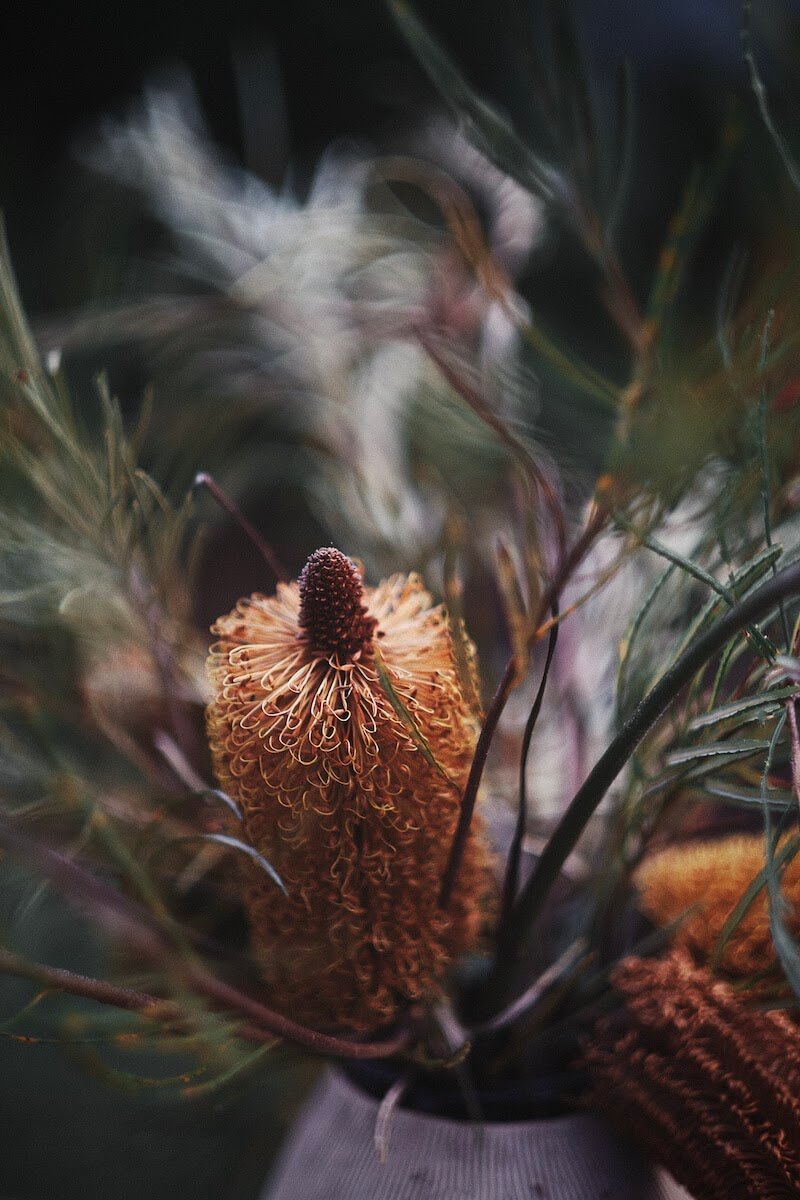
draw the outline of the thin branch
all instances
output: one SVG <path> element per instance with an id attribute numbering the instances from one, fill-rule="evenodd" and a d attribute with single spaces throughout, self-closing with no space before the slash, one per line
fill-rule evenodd
<path id="1" fill-rule="evenodd" d="M 130 949 L 147 957 L 157 957 L 162 954 L 165 943 L 162 933 L 156 922 L 144 908 L 99 879 L 62 854 L 27 835 L 4 817 L 0 816 L 0 846 L 40 871 L 66 895 L 89 910 L 107 932 L 124 940 Z"/>
<path id="2" fill-rule="evenodd" d="M 527 477 L 532 480 L 543 496 L 553 522 L 560 555 L 564 554 L 566 546 L 566 527 L 560 502 L 553 486 L 536 462 L 525 443 L 515 435 L 495 413 L 476 388 L 472 387 L 446 360 L 435 344 L 434 339 L 420 326 L 416 330 L 418 341 L 450 386 L 459 394 L 469 407 L 495 434 L 511 453 Z"/>
<path id="3" fill-rule="evenodd" d="M 382 1040 L 370 1042 L 357 1042 L 309 1029 L 270 1009 L 237 988 L 215 977 L 199 964 L 182 962 L 175 953 L 175 946 L 165 938 L 146 912 L 54 850 L 35 841 L 16 829 L 5 819 L 0 818 L 0 844 L 15 854 L 32 863 L 70 898 L 77 898 L 91 907 L 93 914 L 107 931 L 124 940 L 128 947 L 161 965 L 166 964 L 183 973 L 186 980 L 200 992 L 221 1005 L 230 1013 L 247 1016 L 261 1030 L 319 1053 L 361 1059 L 390 1057 L 412 1044 L 417 1016 L 411 1011 L 397 1033 Z M 83 988 L 98 983 L 101 989 L 114 986 L 83 980 Z M 147 996 L 146 1003 L 150 1004 L 153 998 Z M 100 999 L 106 1004 L 114 1001 Z"/>
<path id="4" fill-rule="evenodd" d="M 494 733 L 516 678 L 518 666 L 516 658 L 513 654 L 507 664 L 503 675 L 487 712 L 477 743 L 460 807 L 459 817 L 441 887 L 439 898 L 439 908 L 447 909 L 466 846 L 469 831 L 479 788 Z"/>
<path id="5" fill-rule="evenodd" d="M 520 753 L 518 810 L 515 831 L 509 852 L 504 883 L 499 930 L 502 941 L 502 930 L 507 920 L 517 894 L 521 853 L 527 822 L 527 800 L 526 777 L 528 755 L 533 734 L 541 709 L 558 636 L 558 605 L 554 603 L 552 607 L 553 624 L 550 630 L 546 657 L 538 690 L 525 725 Z"/>
<path id="6" fill-rule="evenodd" d="M 197 966 L 188 971 L 189 982 L 205 995 L 221 1004 L 227 1009 L 243 1013 L 255 1021 L 258 1027 L 284 1040 L 292 1042 L 318 1054 L 355 1059 L 371 1059 L 392 1057 L 408 1048 L 413 1042 L 417 1017 L 417 1013 L 411 1012 L 396 1033 L 381 1040 L 359 1042 L 320 1032 L 301 1025 L 268 1008 L 253 998 Z"/>
<path id="7" fill-rule="evenodd" d="M 0 973 L 26 979 L 41 985 L 46 988 L 93 1000 L 102 1004 L 129 1011 L 133 1011 L 154 1019 L 174 1019 L 183 1016 L 178 1004 L 140 991 L 127 988 L 102 980 L 89 977 L 64 969 L 29 961 L 5 949 L 0 949 Z"/>
<path id="8" fill-rule="evenodd" d="M 509 695 L 515 683 L 519 666 L 515 655 L 511 654 L 487 713 L 477 743 L 460 808 L 459 818 L 448 861 L 443 877 L 439 900 L 440 908 L 447 908 L 464 853 L 479 788 L 492 740 Z M 545 592 L 537 618 L 539 624 L 545 613 L 556 604 L 556 599 L 570 575 L 578 566 L 605 522 L 608 512 L 596 506 L 585 529 L 563 561 L 556 578 Z M 555 619 L 551 629 L 559 623 Z"/>
<path id="9" fill-rule="evenodd" d="M 792 157 L 785 140 L 775 124 L 770 111 L 765 87 L 756 63 L 751 31 L 752 0 L 744 0 L 742 7 L 742 19 L 741 36 L 744 58 L 748 71 L 751 85 L 763 123 L 775 147 L 794 188 L 800 193 L 800 172 Z"/>
<path id="10" fill-rule="evenodd" d="M 69 994 L 127 1011 L 135 1012 L 148 1019 L 167 1022 L 171 1032 L 177 1026 L 189 1028 L 190 1016 L 174 1001 L 66 970 L 27 960 L 7 950 L 0 949 L 0 973 L 29 980 L 53 991 Z M 351 1057 L 370 1057 L 374 1047 L 382 1056 L 398 1044 L 399 1037 L 380 1043 L 353 1043 L 339 1039 L 327 1039 L 340 1047 L 337 1053 Z M 247 1023 L 237 1028 L 237 1033 L 245 1040 L 260 1044 L 273 1042 L 278 1035 L 264 1028 L 262 1023 Z M 306 1048 L 325 1050 L 316 1042 Z"/>
<path id="11" fill-rule="evenodd" d="M 194 487 L 206 489 L 220 506 L 234 519 L 256 548 L 278 581 L 287 582 L 289 575 L 270 546 L 244 514 L 219 486 L 210 474 L 202 472 L 195 476 Z"/>

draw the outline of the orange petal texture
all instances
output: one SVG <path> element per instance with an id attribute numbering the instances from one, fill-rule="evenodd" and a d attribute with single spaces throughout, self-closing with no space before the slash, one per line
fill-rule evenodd
<path id="1" fill-rule="evenodd" d="M 275 596 L 252 595 L 216 622 L 208 668 L 215 697 L 207 710 L 208 735 L 218 782 L 241 806 L 245 838 L 281 873 L 287 896 L 256 866 L 245 862 L 245 899 L 256 953 L 272 1006 L 318 1028 L 368 1030 L 389 1022 L 404 1005 L 436 994 L 449 964 L 476 946 L 484 926 L 492 880 L 490 857 L 478 823 L 473 827 L 449 909 L 443 913 L 436 904 L 476 739 L 476 722 L 462 694 L 444 609 L 434 606 L 419 577 L 396 575 L 374 588 L 364 587 L 354 564 L 337 550 L 327 547 L 312 554 L 298 584 L 279 584 Z"/>
<path id="2" fill-rule="evenodd" d="M 688 948 L 701 963 L 710 961 L 727 920 L 748 887 L 763 868 L 765 859 L 764 838 L 759 835 L 735 835 L 723 839 L 674 845 L 645 860 L 635 876 L 643 911 L 656 925 L 666 925 L 685 915 L 673 938 L 674 944 Z M 758 976 L 778 966 L 771 937 L 766 894 L 762 889 L 727 942 L 719 960 L 720 970 L 733 977 Z M 782 892 L 788 903 L 785 919 L 794 936 L 800 936 L 800 856 L 794 856 L 782 873 Z"/>
<path id="3" fill-rule="evenodd" d="M 661 959 L 626 959 L 611 978 L 623 1004 L 610 1015 L 600 1019 L 583 1049 L 591 1080 L 590 1104 L 663 1163 L 696 1200 L 789 1200 L 800 1195 L 800 1027 L 787 1013 L 756 1011 L 728 984 L 715 980 L 706 968 L 697 968 L 684 950 L 674 950 Z"/>

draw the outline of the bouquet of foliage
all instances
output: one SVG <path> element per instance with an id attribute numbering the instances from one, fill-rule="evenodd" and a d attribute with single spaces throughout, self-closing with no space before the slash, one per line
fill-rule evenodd
<path id="1" fill-rule="evenodd" d="M 102 933 L 106 957 L 96 978 L 34 959 L 9 927 L 0 949 L 0 971 L 35 982 L 37 993 L 3 1028 L 77 1041 L 69 1015 L 46 1019 L 53 992 L 95 1000 L 94 1065 L 112 1078 L 136 1078 L 113 1057 L 154 1041 L 182 1065 L 159 1082 L 167 1090 L 213 1089 L 257 1066 L 283 1042 L 355 1063 L 378 1059 L 392 1104 L 423 1088 L 449 1113 L 525 1115 L 596 1103 L 628 1125 L 695 1195 L 791 1195 L 800 1184 L 800 1093 L 794 1065 L 800 985 L 799 835 L 800 379 L 796 236 L 778 212 L 748 260 L 732 255 L 703 314 L 693 291 L 692 259 L 744 145 L 759 144 L 795 187 L 798 175 L 771 117 L 746 27 L 745 50 L 761 112 L 726 114 L 716 155 L 688 179 L 642 304 L 626 277 L 615 237 L 631 160 L 628 128 L 612 146 L 582 80 L 577 45 L 564 9 L 553 5 L 553 60 L 537 63 L 538 111 L 550 138 L 539 152 L 479 96 L 400 2 L 392 11 L 462 127 L 447 170 L 421 157 L 328 159 L 303 206 L 225 168 L 175 97 L 156 96 L 138 122 L 111 131 L 98 160 L 151 191 L 178 252 L 181 285 L 87 314 L 59 333 L 64 365 L 37 345 L 22 314 L 6 249 L 0 263 L 2 760 L 2 867 L 22 862 Z M 550 222 L 590 265 L 615 369 L 591 364 L 525 303 L 514 281 Z M 136 413 L 115 400 L 103 375 L 89 394 L 69 392 L 71 353 L 124 341 L 138 344 L 157 384 Z M 208 638 L 197 615 L 223 608 Z M 296 516 L 275 522 L 288 489 Z M 251 503 L 252 521 L 228 494 Z"/>

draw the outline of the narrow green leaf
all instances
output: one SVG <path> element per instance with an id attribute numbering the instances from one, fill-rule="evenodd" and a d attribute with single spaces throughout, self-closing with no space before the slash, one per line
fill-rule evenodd
<path id="1" fill-rule="evenodd" d="M 151 866 L 165 853 L 174 846 L 200 841 L 216 844 L 244 854 L 263 870 L 281 890 L 284 894 L 288 896 L 287 890 L 278 872 L 265 856 L 259 853 L 252 845 L 232 836 L 222 833 L 211 832 L 192 834 L 171 838 L 163 842 L 150 857 L 149 861 Z"/>
<path id="2" fill-rule="evenodd" d="M 700 565 L 666 546 L 651 534 L 638 530 L 623 514 L 615 513 L 614 520 L 621 528 L 634 535 L 642 545 L 679 568 L 718 595 L 731 607 L 736 603 L 737 596 L 731 589 L 723 584 Z M 769 639 L 754 626 L 747 629 L 759 653 L 771 661 L 776 657 L 777 651 Z"/>
<path id="3" fill-rule="evenodd" d="M 619 390 L 616 386 L 571 352 L 568 354 L 560 348 L 539 323 L 531 320 L 520 326 L 521 335 L 535 351 L 569 383 L 599 403 L 605 413 L 617 413 L 619 408 Z"/>
<path id="4" fill-rule="evenodd" d="M 726 920 L 718 939 L 711 961 L 711 969 L 716 969 L 720 964 L 725 948 L 744 917 L 766 884 L 768 871 L 766 865 L 756 876 L 745 891 Z M 775 867 L 782 867 L 794 858 L 800 848 L 800 837 L 795 837 L 784 843 L 774 860 Z"/>
<path id="5" fill-rule="evenodd" d="M 221 789 L 208 787 L 210 788 L 202 788 L 192 793 L 201 798 L 208 798 L 216 800 L 223 804 L 236 818 L 240 822 L 243 820 L 242 813 L 237 803 L 225 792 Z"/>
<path id="6" fill-rule="evenodd" d="M 433 753 L 427 740 L 422 733 L 412 715 L 400 697 L 393 685 L 386 666 L 377 647 L 373 646 L 374 661 L 379 680 L 386 695 L 395 711 L 407 729 L 415 744 L 425 759 L 455 791 L 461 791 L 438 761 Z"/>
<path id="7" fill-rule="evenodd" d="M 726 800 L 734 805 L 749 807 L 762 804 L 760 789 L 733 785 L 726 782 L 714 779 L 705 779 L 702 786 L 702 790 L 709 795 Z M 782 813 L 794 805 L 794 795 L 786 789 L 770 789 L 769 798 L 770 806 Z"/>
<path id="8" fill-rule="evenodd" d="M 730 591 L 740 600 L 771 571 L 772 565 L 782 557 L 783 549 L 779 545 L 763 549 L 749 561 L 732 574 L 729 586 Z M 721 603 L 720 598 L 712 597 L 703 608 L 687 629 L 681 642 L 675 652 L 673 661 L 679 659 L 698 634 L 718 616 Z"/>
<path id="9" fill-rule="evenodd" d="M 743 757 L 748 757 L 755 753 L 764 751 L 769 745 L 768 741 L 761 739 L 739 739 L 722 742 L 709 743 L 702 745 L 682 748 L 671 752 L 665 757 L 665 765 L 670 766 L 678 766 L 698 760 L 713 758 L 724 758 L 729 759 Z"/>
<path id="10" fill-rule="evenodd" d="M 556 203 L 566 208 L 567 192 L 565 183 L 556 170 L 533 153 L 519 137 L 511 125 L 473 91 L 451 59 L 418 19 L 404 0 L 387 0 L 389 9 L 418 60 L 455 114 L 464 123 L 468 136 L 489 159 L 548 203 Z"/>
<path id="11" fill-rule="evenodd" d="M 763 715 L 767 715 L 783 701 L 795 694 L 797 688 L 788 686 L 746 697 L 740 700 L 716 707 L 695 717 L 687 727 L 688 732 L 694 732 L 746 714 L 750 720 L 757 719 L 763 710 Z"/>
<path id="12" fill-rule="evenodd" d="M 252 846 L 234 837 L 220 833 L 206 833 L 195 835 L 201 840 L 217 844 L 237 851 L 246 855 L 254 862 L 268 875 L 284 894 L 288 896 L 288 892 L 279 874 L 269 861 Z M 195 837 L 178 840 L 194 840 Z"/>
<path id="13" fill-rule="evenodd" d="M 676 570 L 676 566 L 672 564 L 661 574 L 645 598 L 622 637 L 619 647 L 619 658 L 615 691 L 617 699 L 617 714 L 619 718 L 621 704 L 626 688 L 631 652 L 638 638 L 646 618 L 666 585 Z"/>
<path id="14" fill-rule="evenodd" d="M 196 1083 L 190 1083 L 182 1089 L 182 1095 L 184 1099 L 191 1100 L 204 1098 L 217 1093 L 232 1082 L 258 1069 L 268 1055 L 274 1052 L 278 1039 L 273 1042 L 268 1042 L 234 1062 L 231 1066 L 209 1079 Z"/>
<path id="15" fill-rule="evenodd" d="M 620 66 L 617 83 L 616 122 L 618 141 L 616 168 L 616 181 L 605 221 L 606 237 L 609 243 L 614 243 L 623 213 L 630 186 L 636 143 L 636 128 L 633 74 L 630 59 L 625 58 Z"/>
<path id="16" fill-rule="evenodd" d="M 769 775 L 776 748 L 786 720 L 785 712 L 777 723 L 770 742 L 761 781 L 764 819 L 766 860 L 764 869 L 767 887 L 770 929 L 774 946 L 785 975 L 796 995 L 800 998 L 800 950 L 785 924 L 784 915 L 788 906 L 782 892 L 778 869 L 777 838 L 773 831 L 770 806 L 767 800 L 769 785 Z"/>

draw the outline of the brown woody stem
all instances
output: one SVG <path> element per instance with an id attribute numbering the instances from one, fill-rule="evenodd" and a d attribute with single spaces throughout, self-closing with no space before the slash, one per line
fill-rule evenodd
<path id="1" fill-rule="evenodd" d="M 124 937 L 126 944 L 144 957 L 161 964 L 166 963 L 183 972 L 184 978 L 200 992 L 232 1014 L 248 1017 L 248 1031 L 262 1041 L 266 1034 L 292 1042 L 316 1053 L 361 1059 L 382 1058 L 397 1054 L 411 1044 L 415 1030 L 414 1014 L 410 1014 L 406 1024 L 387 1038 L 370 1042 L 357 1042 L 327 1034 L 305 1027 L 270 1009 L 237 988 L 219 979 L 194 961 L 184 962 L 175 954 L 175 947 L 159 931 L 154 921 L 111 888 L 57 852 L 35 841 L 5 821 L 0 821 L 0 845 L 35 866 L 70 898 L 79 900 L 113 934 Z M 3 950 L 0 954 L 0 971 L 23 976 L 67 992 L 130 1010 L 146 1010 L 155 1005 L 163 1015 L 165 1005 L 172 1005 L 171 1015 L 181 1017 L 180 1009 L 174 1003 L 70 972 L 29 963 Z"/>
<path id="2" fill-rule="evenodd" d="M 219 505 L 234 519 L 256 548 L 272 572 L 279 581 L 286 582 L 290 577 L 271 547 L 244 514 L 208 473 L 202 472 L 195 475 L 194 488 L 204 487 Z"/>

